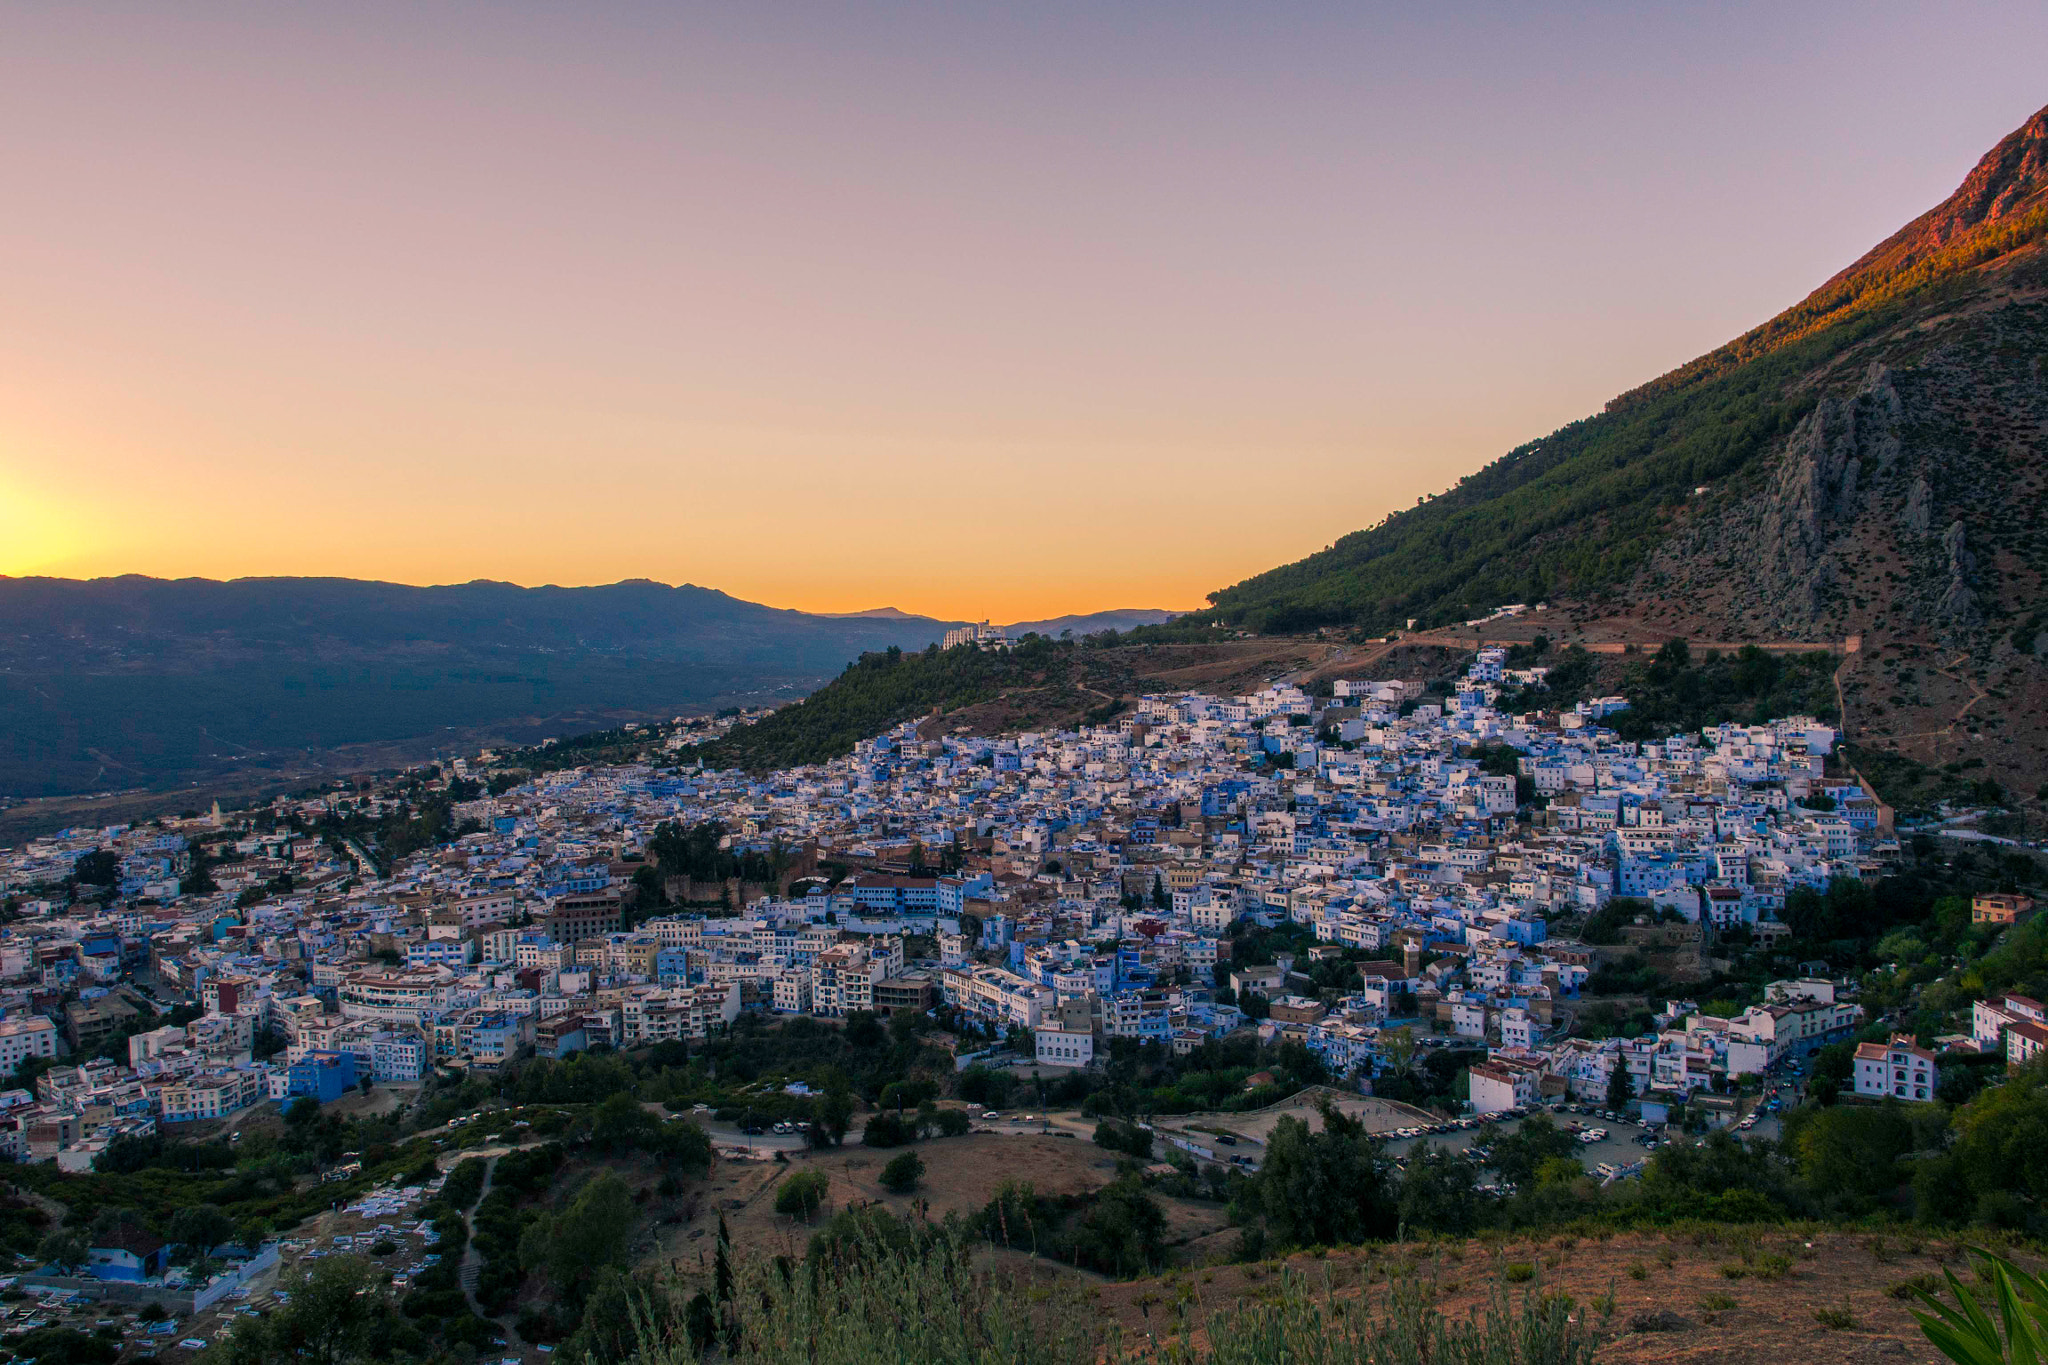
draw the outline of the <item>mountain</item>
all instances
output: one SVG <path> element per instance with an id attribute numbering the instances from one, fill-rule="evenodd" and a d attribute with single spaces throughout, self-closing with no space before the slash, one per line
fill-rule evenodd
<path id="1" fill-rule="evenodd" d="M 1012 623 L 1002 628 L 1014 639 L 1029 632 L 1056 638 L 1069 631 L 1078 636 L 1109 630 L 1121 632 L 1143 626 L 1159 625 L 1176 618 L 1180 613 L 1159 609 L 1112 609 L 1091 613 L 1074 614 L 1041 620 Z M 883 607 L 848 613 L 824 613 L 826 619 L 882 619 L 933 624 L 942 631 L 967 623 L 961 622 L 943 622 L 909 613 L 894 607 Z"/>
<path id="2" fill-rule="evenodd" d="M 711 589 L 636 581 L 587 588 L 525 587 L 488 581 L 430 588 L 340 579 L 164 580 L 131 576 L 87 581 L 0 577 L 0 795 L 32 796 L 210 781 L 238 774 L 305 775 L 330 763 L 327 751 L 346 746 L 395 746 L 377 757 L 389 763 L 459 739 L 534 739 L 559 730 L 740 700 L 786 700 L 802 694 L 866 651 L 927 646 L 948 626 L 925 618 L 826 618 L 746 602 Z"/>
<path id="3" fill-rule="evenodd" d="M 1859 637 L 1841 673 L 1846 728 L 1866 763 L 1912 785 L 1912 763 L 1992 777 L 2016 804 L 2048 777 L 2043 657 L 2048 654 L 2048 523 L 2043 523 L 2048 425 L 2048 110 L 2042 110 L 1986 154 L 1955 192 L 1778 316 L 1713 352 L 1616 398 L 1605 410 L 1510 452 L 1442 494 L 1303 559 L 1218 591 L 1187 623 L 1276 632 L 1335 626 L 1378 632 L 1414 619 L 1425 628 L 1482 616 L 1501 603 L 1550 601 L 1553 619 L 1579 628 L 1603 616 L 1623 635 L 1717 641 L 1835 641 Z"/>
<path id="4" fill-rule="evenodd" d="M 1004 628 L 1014 640 L 1029 632 L 1057 638 L 1067 631 L 1078 637 L 1107 630 L 1121 632 L 1144 626 L 1158 625 L 1174 619 L 1179 613 L 1158 609 L 1113 609 L 1092 613 L 1062 616 L 1044 620 L 1014 623 Z"/>

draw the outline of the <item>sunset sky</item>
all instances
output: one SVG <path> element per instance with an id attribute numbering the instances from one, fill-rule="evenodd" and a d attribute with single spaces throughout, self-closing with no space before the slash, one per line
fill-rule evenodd
<path id="1" fill-rule="evenodd" d="M 1258 3 L 560 4 L 101 5 L 75 0 L 0 10 L 0 574 L 342 575 L 414 582 L 695 582 L 782 606 L 1012 619 L 1110 607 L 1194 607 L 1207 591 L 1314 550 L 1726 339 L 1788 304 L 1953 188 L 1981 153 L 2047 101 L 2048 5 L 2026 4 L 1403 5 Z"/>

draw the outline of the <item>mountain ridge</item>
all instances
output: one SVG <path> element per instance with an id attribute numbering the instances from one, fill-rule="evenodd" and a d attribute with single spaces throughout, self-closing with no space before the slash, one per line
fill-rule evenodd
<path id="1" fill-rule="evenodd" d="M 1861 639 L 1841 675 L 1852 741 L 1918 765 L 1982 765 L 2023 805 L 2048 781 L 2048 684 L 2041 665 L 2048 652 L 2048 536 L 2038 530 L 2048 515 L 2048 109 L 2042 109 L 1980 158 L 1955 192 L 1871 249 L 1802 300 L 1732 342 L 1618 397 L 1603 410 L 1514 449 L 1438 495 L 1313 554 L 1209 594 L 1211 605 L 1168 631 L 1224 626 L 1273 633 L 1332 628 L 1363 633 L 1480 619 L 1502 604 L 1551 602 L 1580 622 L 1613 615 L 1661 636 L 1720 640 Z"/>

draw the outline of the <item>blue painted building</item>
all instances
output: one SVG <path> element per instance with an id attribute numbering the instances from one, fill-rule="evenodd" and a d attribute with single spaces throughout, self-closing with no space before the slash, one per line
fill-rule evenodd
<path id="1" fill-rule="evenodd" d="M 354 1055 L 344 1051 L 312 1050 L 287 1068 L 287 1094 L 294 1098 L 304 1096 L 324 1105 L 340 1097 L 357 1084 L 357 1073 Z"/>

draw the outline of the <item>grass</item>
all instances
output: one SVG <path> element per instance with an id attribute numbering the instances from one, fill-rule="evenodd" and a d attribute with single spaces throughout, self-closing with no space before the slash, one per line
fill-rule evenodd
<path id="1" fill-rule="evenodd" d="M 1727 1294 L 1715 1292 L 1703 1296 L 1700 1301 L 1701 1310 L 1707 1312 L 1725 1311 L 1737 1307 L 1737 1300 Z"/>
<path id="2" fill-rule="evenodd" d="M 1825 1308 L 1816 1309 L 1813 1314 L 1814 1321 L 1830 1330 L 1847 1330 L 1855 1327 L 1858 1323 L 1853 1313 L 1846 1305 L 1838 1308 Z"/>
<path id="3" fill-rule="evenodd" d="M 1099 1324 L 1085 1291 L 1057 1283 L 1012 1279 L 976 1261 L 972 1243 L 928 1226 L 913 1231 L 897 1224 L 894 1230 L 874 1229 L 839 1244 L 835 1255 L 801 1262 L 769 1257 L 740 1264 L 732 1298 L 723 1306 L 676 1291 L 644 1301 L 637 1313 L 634 1365 L 698 1365 L 702 1348 L 721 1337 L 733 1365 L 862 1365 L 879 1360 L 932 1362 L 936 1365 L 1127 1365 L 1160 1360 L 1219 1365 L 1343 1365 L 1361 1360 L 1428 1361 L 1436 1365 L 1592 1365 L 1593 1336 L 1574 1319 L 1567 1296 L 1526 1293 L 1515 1300 L 1501 1287 L 1471 1316 L 1454 1321 L 1439 1311 L 1429 1286 L 1409 1278 L 1372 1297 L 1339 1296 L 1327 1274 L 1305 1275 L 1283 1267 L 1256 1299 L 1203 1315 L 1196 1294 L 1177 1294 L 1171 1307 L 1155 1296 L 1146 1309 L 1157 1330 L 1131 1342 Z"/>

